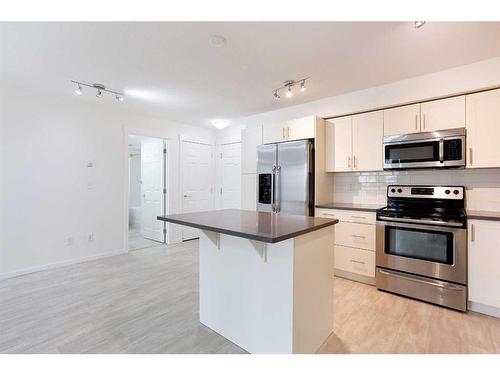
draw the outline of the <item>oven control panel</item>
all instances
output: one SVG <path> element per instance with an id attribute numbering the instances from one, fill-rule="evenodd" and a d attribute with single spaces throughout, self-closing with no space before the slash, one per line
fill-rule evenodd
<path id="1" fill-rule="evenodd" d="M 389 185 L 387 189 L 387 197 L 404 198 L 444 199 L 463 200 L 464 198 L 464 186 L 427 186 L 415 185 L 411 186 L 397 185 Z"/>

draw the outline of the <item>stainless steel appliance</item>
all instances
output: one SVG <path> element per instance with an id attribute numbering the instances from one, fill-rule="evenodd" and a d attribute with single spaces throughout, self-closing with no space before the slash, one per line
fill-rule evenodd
<path id="1" fill-rule="evenodd" d="M 384 163 L 384 169 L 434 168 L 451 167 L 464 167 L 466 163 L 465 147 L 466 135 L 465 127 L 456 129 L 391 136 L 384 137 L 383 145 Z"/>
<path id="2" fill-rule="evenodd" d="M 413 186 L 389 185 L 387 189 L 388 206 L 377 211 L 376 242 L 376 284 L 377 288 L 456 309 L 466 312 L 467 302 L 467 243 L 464 186 Z"/>
<path id="3" fill-rule="evenodd" d="M 257 169 L 258 176 L 257 181 L 257 210 L 260 211 L 277 213 L 282 212 L 293 214 L 313 216 L 314 206 L 314 157 L 313 142 L 309 140 L 296 141 L 262 145 L 257 147 L 258 162 Z"/>

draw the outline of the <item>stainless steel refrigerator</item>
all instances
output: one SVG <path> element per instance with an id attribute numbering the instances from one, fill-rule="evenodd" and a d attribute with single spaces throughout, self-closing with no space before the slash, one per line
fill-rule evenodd
<path id="1" fill-rule="evenodd" d="M 257 182 L 257 211 L 280 213 L 278 212 L 309 216 L 313 216 L 314 212 L 314 149 L 312 140 L 296 141 L 262 145 L 257 148 L 258 161 L 257 170 L 258 175 Z"/>

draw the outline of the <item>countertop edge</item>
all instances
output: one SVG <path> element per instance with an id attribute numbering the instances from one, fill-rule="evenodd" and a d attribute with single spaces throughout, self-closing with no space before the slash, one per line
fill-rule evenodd
<path id="1" fill-rule="evenodd" d="M 379 209 L 385 207 L 385 205 L 380 205 L 380 207 L 376 208 L 375 207 L 371 208 L 362 207 L 358 206 L 358 207 L 354 206 L 350 207 L 342 206 L 338 206 L 338 205 L 334 203 L 329 203 L 331 204 L 321 204 L 315 205 L 315 208 L 332 209 L 340 210 L 353 211 L 375 212 Z"/>
<path id="2" fill-rule="evenodd" d="M 268 243 L 276 243 L 308 233 L 330 226 L 336 225 L 339 221 L 336 219 L 331 219 L 331 221 L 321 224 L 317 225 L 314 227 L 305 229 L 288 234 L 277 237 L 264 237 L 243 232 L 234 231 L 234 230 L 223 229 L 216 227 L 193 223 L 188 222 L 181 220 L 166 218 L 162 216 L 157 216 L 157 219 L 162 221 L 169 222 L 175 224 L 188 226 L 203 230 L 206 230 L 215 232 L 225 234 L 256 241 Z"/>

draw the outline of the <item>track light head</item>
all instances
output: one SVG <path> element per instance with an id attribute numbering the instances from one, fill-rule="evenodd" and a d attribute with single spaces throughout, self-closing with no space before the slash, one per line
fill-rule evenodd
<path id="1" fill-rule="evenodd" d="M 414 27 L 417 29 L 421 28 L 426 22 L 427 21 L 415 21 L 414 23 Z"/>
<path id="2" fill-rule="evenodd" d="M 97 91 L 96 97 L 100 98 L 102 96 L 102 92 L 99 88 Z"/>
<path id="3" fill-rule="evenodd" d="M 290 98 L 293 96 L 293 93 L 291 89 L 291 86 L 289 86 L 287 91 L 286 94 L 287 97 Z"/>
<path id="4" fill-rule="evenodd" d="M 274 97 L 276 100 L 280 99 L 280 94 L 279 96 L 277 89 L 274 93 Z"/>
<path id="5" fill-rule="evenodd" d="M 300 91 L 302 91 L 302 92 L 306 91 L 305 81 L 304 79 L 301 83 Z"/>
<path id="6" fill-rule="evenodd" d="M 116 100 L 117 100 L 121 102 L 125 101 L 124 100 L 123 96 L 117 95 L 115 96 Z"/>
<path id="7" fill-rule="evenodd" d="M 74 91 L 77 95 L 81 95 L 82 93 L 82 88 L 80 84 L 78 84 L 78 86 Z"/>

